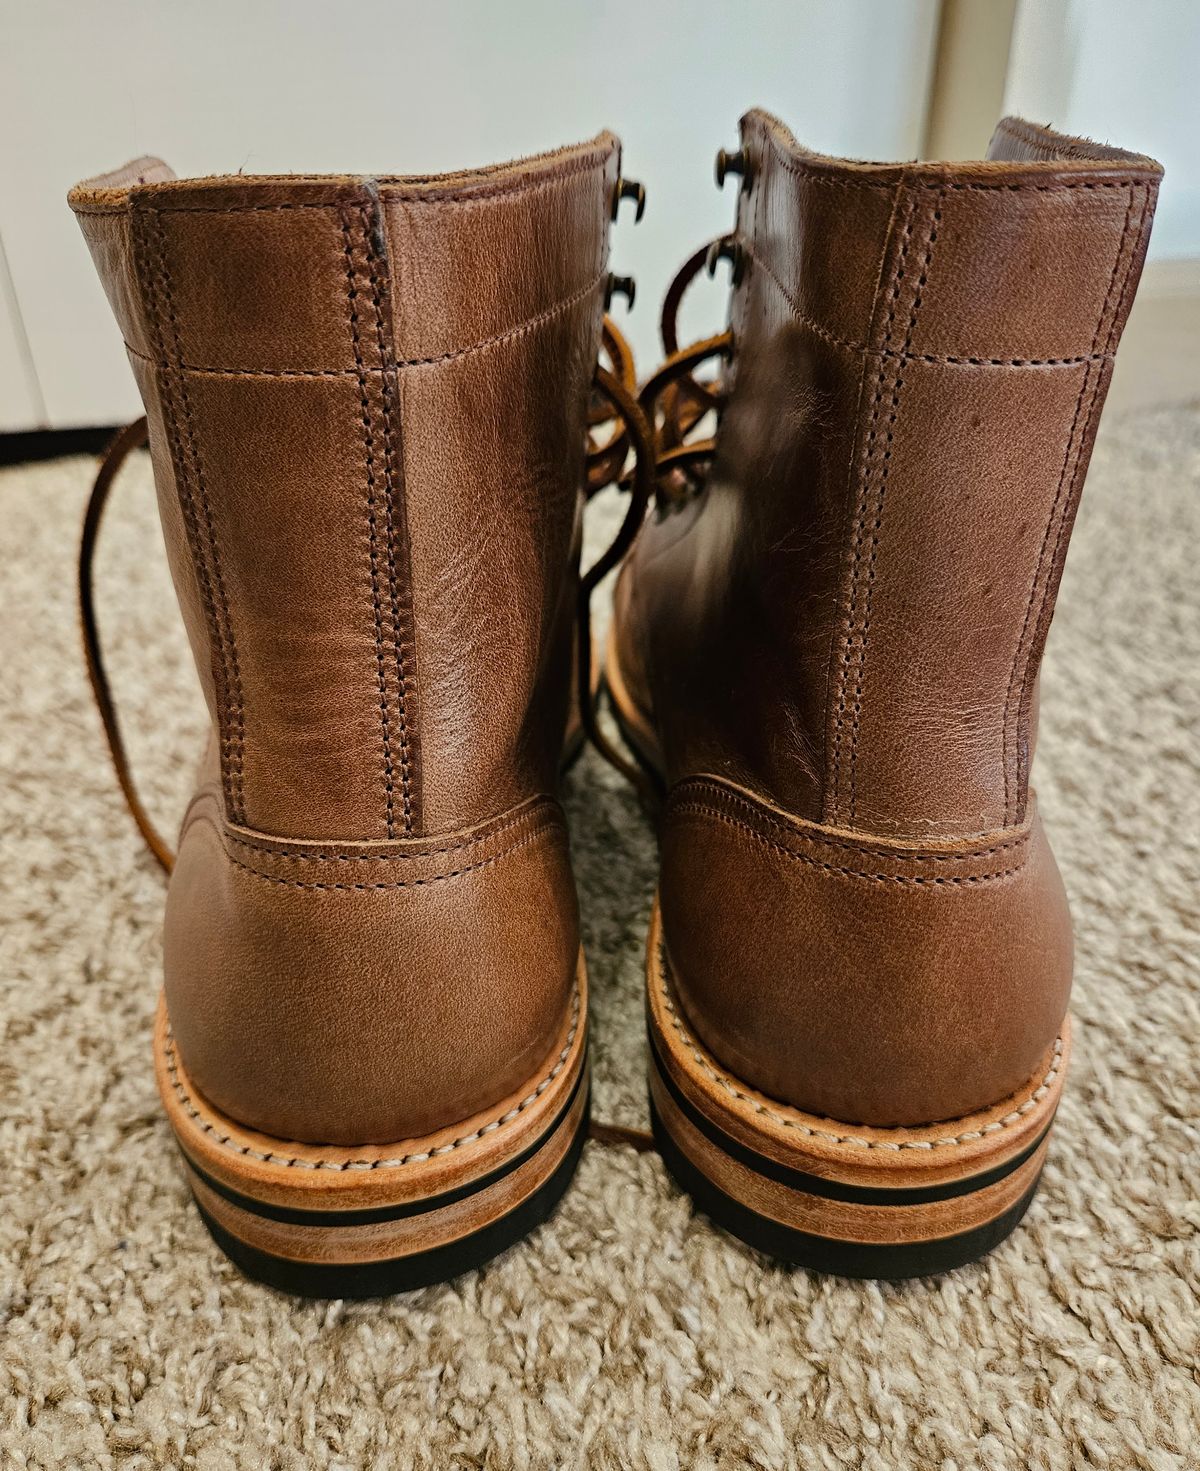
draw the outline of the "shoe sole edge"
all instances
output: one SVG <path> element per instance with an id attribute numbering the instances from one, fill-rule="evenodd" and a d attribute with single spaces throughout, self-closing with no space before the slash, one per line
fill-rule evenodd
<path id="1" fill-rule="evenodd" d="M 155 1031 L 155 1064 L 160 1093 L 182 1156 L 187 1183 L 213 1239 L 244 1273 L 278 1289 L 307 1296 L 376 1296 L 428 1285 L 482 1265 L 547 1218 L 569 1183 L 587 1135 L 590 1105 L 586 1017 L 586 973 L 581 956 L 574 1000 L 551 1055 L 527 1085 L 482 1114 L 423 1138 L 361 1147 L 321 1146 L 277 1139 L 245 1128 L 219 1111 L 199 1093 L 175 1050 L 163 999 Z"/>
<path id="2" fill-rule="evenodd" d="M 1015 1228 L 1031 1202 L 1044 1164 L 1069 1053 L 1069 1020 L 1043 1068 L 1011 1098 L 963 1119 L 917 1128 L 872 1128 L 805 1114 L 742 1085 L 710 1055 L 684 1021 L 672 988 L 657 905 L 651 921 L 647 960 L 650 1100 L 656 1140 L 671 1173 L 705 1214 L 743 1241 L 786 1262 L 844 1276 L 897 1279 L 951 1270 L 984 1255 Z"/>

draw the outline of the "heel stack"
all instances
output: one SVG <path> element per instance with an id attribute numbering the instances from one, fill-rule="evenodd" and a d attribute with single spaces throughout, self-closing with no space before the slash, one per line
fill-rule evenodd
<path id="1" fill-rule="evenodd" d="M 1027 1086 L 988 1110 L 923 1127 L 871 1128 L 803 1113 L 744 1086 L 703 1047 L 686 1021 L 673 990 L 657 906 L 651 924 L 647 961 L 650 1094 L 655 1137 L 669 1170 L 705 1214 L 745 1242 L 780 1259 L 816 1270 L 852 1277 L 895 1279 L 943 1272 L 983 1256 L 1015 1228 L 1035 1194 L 1069 1057 L 1070 1019 Z"/>
<path id="2" fill-rule="evenodd" d="M 375 1297 L 447 1280 L 496 1256 L 548 1218 L 571 1180 L 586 1137 L 589 1107 L 586 1038 L 586 976 L 581 956 L 576 994 L 554 1051 L 528 1085 L 487 1112 L 426 1137 L 389 1144 L 347 1148 L 282 1141 L 244 1128 L 208 1103 L 190 1080 L 172 1039 L 165 1001 L 160 1001 L 155 1033 L 156 1073 L 163 1101 L 182 1153 L 188 1181 L 202 1218 L 219 1246 L 245 1274 L 285 1292 L 321 1297 Z"/>

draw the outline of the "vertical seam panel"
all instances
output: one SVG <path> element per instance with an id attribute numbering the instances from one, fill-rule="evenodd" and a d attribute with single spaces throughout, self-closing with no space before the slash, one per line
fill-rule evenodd
<path id="1" fill-rule="evenodd" d="M 858 746 L 866 668 L 866 656 L 872 616 L 872 604 L 879 548 L 881 540 L 886 492 L 905 371 L 909 358 L 938 232 L 944 191 L 938 191 L 930 219 L 925 251 L 914 291 L 909 321 L 894 376 L 888 422 L 884 435 L 866 568 L 866 584 L 863 599 L 863 622 L 858 648 L 851 722 L 849 815 L 852 821 L 856 815 Z"/>
<path id="2" fill-rule="evenodd" d="M 353 349 L 359 389 L 360 419 L 364 447 L 365 497 L 370 591 L 374 628 L 376 676 L 379 698 L 386 837 L 395 837 L 394 771 L 387 677 L 384 650 L 384 624 L 380 591 L 379 536 L 377 505 L 378 492 L 373 418 L 368 390 L 368 376 L 362 353 L 362 340 L 358 306 L 357 266 L 355 261 L 351 211 L 342 211 L 343 250 L 346 263 L 347 299 Z"/>
<path id="3" fill-rule="evenodd" d="M 407 715 L 408 686 L 403 648 L 404 626 L 401 613 L 397 556 L 397 478 L 403 484 L 403 470 L 396 476 L 391 398 L 395 366 L 387 338 L 379 270 L 381 252 L 376 238 L 384 229 L 377 199 L 360 206 L 366 244 L 380 373 L 379 389 L 383 416 L 384 452 L 384 495 L 388 593 L 393 661 L 396 679 L 396 722 L 398 733 L 404 833 L 409 836 L 413 831 L 413 805 L 410 744 Z M 389 787 L 389 838 L 395 820 Z"/>
<path id="4" fill-rule="evenodd" d="M 207 498 L 183 369 L 178 318 L 175 308 L 161 211 L 135 207 L 132 220 L 142 248 L 135 252 L 149 329 L 163 365 L 156 369 L 181 506 L 212 643 L 222 761 L 223 788 L 232 819 L 244 822 L 244 740 L 245 726 L 240 673 L 211 507 Z M 159 296 L 170 328 L 171 347 L 168 351 Z M 152 248 L 157 265 L 149 257 Z"/>

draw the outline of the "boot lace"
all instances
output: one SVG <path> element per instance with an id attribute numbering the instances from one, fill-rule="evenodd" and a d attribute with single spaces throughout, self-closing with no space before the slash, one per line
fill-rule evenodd
<path id="1" fill-rule="evenodd" d="M 726 367 L 707 379 L 697 376 L 697 368 L 715 360 L 726 366 L 732 359 L 735 344 L 730 328 L 680 349 L 678 338 L 678 313 L 686 292 L 704 268 L 712 275 L 726 239 L 720 236 L 693 253 L 678 270 L 664 298 L 659 326 L 665 359 L 642 387 L 637 398 L 654 431 L 655 497 L 660 512 L 686 503 L 702 484 L 716 452 L 715 431 L 694 439 L 712 415 L 719 421 L 728 396 Z"/>

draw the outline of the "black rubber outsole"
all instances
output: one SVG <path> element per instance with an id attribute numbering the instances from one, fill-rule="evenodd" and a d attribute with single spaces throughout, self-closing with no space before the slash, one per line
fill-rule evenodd
<path id="1" fill-rule="evenodd" d="M 1001 1215 L 979 1227 L 952 1236 L 925 1241 L 894 1244 L 859 1243 L 817 1236 L 780 1223 L 755 1211 L 728 1195 L 703 1174 L 679 1148 L 650 1100 L 652 1128 L 658 1150 L 670 1174 L 703 1214 L 742 1242 L 786 1264 L 826 1274 L 857 1279 L 898 1280 L 942 1274 L 980 1259 L 1008 1236 L 1022 1220 L 1036 1192 L 1041 1171 L 1024 1195 Z"/>
<path id="2" fill-rule="evenodd" d="M 554 1211 L 575 1173 L 588 1133 L 591 1095 L 585 1098 L 579 1126 L 562 1160 L 545 1182 L 519 1206 L 466 1237 L 426 1251 L 390 1259 L 360 1263 L 310 1263 L 279 1257 L 244 1243 L 226 1230 L 196 1201 L 197 1210 L 217 1245 L 244 1275 L 286 1294 L 315 1298 L 371 1298 L 391 1295 L 445 1282 L 486 1264 L 544 1223 Z"/>

